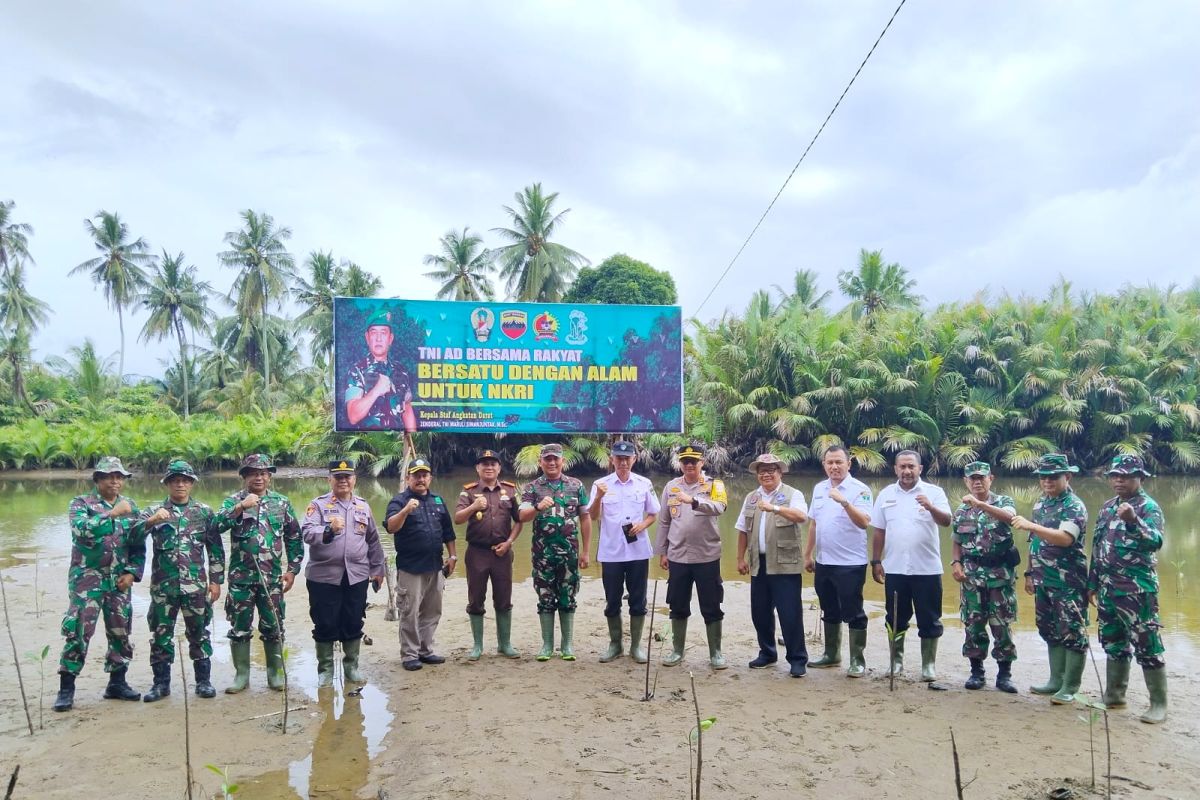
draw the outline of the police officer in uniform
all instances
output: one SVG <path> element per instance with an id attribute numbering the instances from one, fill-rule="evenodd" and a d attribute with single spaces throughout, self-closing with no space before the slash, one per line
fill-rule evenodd
<path id="1" fill-rule="evenodd" d="M 390 350 L 394 337 L 390 311 L 380 310 L 369 318 L 365 335 L 368 351 L 368 357 L 354 364 L 350 371 L 344 395 L 347 418 L 352 425 L 364 428 L 415 431 L 417 426 L 412 401 L 410 376 L 401 366 L 390 358 Z"/>
<path id="2" fill-rule="evenodd" d="M 491 581 L 497 629 L 497 652 L 511 659 L 521 656 L 511 645 L 513 546 L 523 527 L 518 514 L 519 499 L 516 484 L 500 480 L 501 464 L 499 457 L 493 450 L 485 449 L 478 454 L 475 465 L 479 480 L 464 485 L 457 502 L 453 517 L 455 524 L 467 524 L 465 562 L 468 590 L 468 612 L 474 642 L 467 659 L 475 662 L 481 657 L 483 648 L 483 627 L 488 581 Z"/>
<path id="3" fill-rule="evenodd" d="M 708 478 L 703 472 L 704 449 L 697 445 L 687 445 L 676 454 L 682 475 L 670 481 L 664 488 L 660 502 L 659 529 L 655 549 L 661 568 L 669 572 L 667 597 L 672 623 L 672 652 L 662 660 L 665 666 L 679 665 L 683 659 L 694 584 L 698 596 L 701 615 L 705 621 L 710 660 L 713 669 L 724 669 L 728 666 L 721 651 L 723 616 L 723 587 L 720 569 L 721 541 L 717 518 L 727 509 L 728 496 L 723 481 Z"/>

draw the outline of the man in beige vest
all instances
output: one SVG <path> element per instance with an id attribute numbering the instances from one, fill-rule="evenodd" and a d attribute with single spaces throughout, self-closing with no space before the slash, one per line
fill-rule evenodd
<path id="1" fill-rule="evenodd" d="M 759 654 L 748 664 L 751 669 L 765 668 L 777 661 L 774 615 L 778 615 L 791 677 L 805 676 L 808 657 L 805 644 L 801 600 L 801 586 L 803 569 L 802 526 L 808 521 L 806 501 L 802 492 L 782 483 L 781 478 L 787 465 L 776 456 L 768 453 L 758 456 L 749 466 L 758 478 L 759 488 L 745 498 L 736 527 L 739 532 L 737 556 L 738 573 L 751 575 L 751 614 L 759 645 Z"/>

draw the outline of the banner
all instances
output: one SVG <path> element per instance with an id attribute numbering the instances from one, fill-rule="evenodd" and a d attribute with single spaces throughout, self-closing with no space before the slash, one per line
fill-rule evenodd
<path id="1" fill-rule="evenodd" d="M 339 431 L 397 430 L 477 433 L 683 432 L 683 393 L 681 313 L 677 306 L 657 306 L 429 301 L 365 298 L 334 298 L 335 428 Z"/>

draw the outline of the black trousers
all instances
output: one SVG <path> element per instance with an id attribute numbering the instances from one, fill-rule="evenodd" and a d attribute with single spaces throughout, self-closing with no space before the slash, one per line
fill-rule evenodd
<path id="1" fill-rule="evenodd" d="M 814 578 L 814 587 L 817 593 L 824 623 L 836 625 L 845 622 L 850 629 L 866 630 L 867 626 L 867 616 L 864 611 L 863 594 L 867 565 L 856 566 L 824 565 L 818 562 L 815 567 Z"/>
<path id="2" fill-rule="evenodd" d="M 649 565 L 649 559 L 640 560 L 615 562 L 602 562 L 602 581 L 606 598 L 605 617 L 615 617 L 620 615 L 623 595 L 628 592 L 629 613 L 631 617 L 647 615 L 646 601 Z"/>
<path id="3" fill-rule="evenodd" d="M 887 573 L 885 578 L 886 619 L 896 633 L 906 630 L 915 610 L 919 637 L 923 639 L 942 637 L 943 626 L 940 620 L 942 613 L 942 575 L 908 575 Z"/>
<path id="4" fill-rule="evenodd" d="M 309 599 L 310 617 L 314 625 L 312 634 L 315 642 L 349 641 L 361 638 L 365 614 L 368 579 L 351 585 L 345 572 L 340 584 L 317 583 L 311 580 L 306 581 Z"/>
<path id="5" fill-rule="evenodd" d="M 781 633 L 784 640 L 786 660 L 790 663 L 807 664 L 808 658 L 805 641 L 801 600 L 802 578 L 801 574 L 779 575 L 767 575 L 765 561 L 761 558 L 758 573 L 751 578 L 751 617 L 757 636 L 760 654 L 772 660 L 777 659 L 775 624 L 775 616 L 778 615 Z"/>
<path id="6" fill-rule="evenodd" d="M 669 561 L 669 574 L 667 590 L 667 602 L 670 608 L 670 619 L 687 619 L 690 615 L 693 585 L 694 583 L 699 600 L 700 612 L 706 624 L 722 620 L 724 615 L 721 606 L 723 599 L 723 584 L 720 571 L 720 559 L 711 562 L 697 563 L 686 563 Z"/>

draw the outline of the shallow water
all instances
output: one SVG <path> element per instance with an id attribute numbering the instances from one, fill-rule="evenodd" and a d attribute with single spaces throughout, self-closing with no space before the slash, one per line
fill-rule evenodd
<path id="1" fill-rule="evenodd" d="M 372 684 L 364 687 L 360 696 L 344 696 L 342 691 L 316 693 L 316 665 L 312 650 L 300 643 L 289 660 L 296 706 L 307 701 L 308 709 L 297 714 L 322 713 L 323 719 L 310 754 L 283 769 L 242 782 L 253 787 L 254 797 L 352 797 L 368 780 L 370 761 L 380 753 L 394 718 L 388 695 Z M 1194 663 L 1200 648 L 1200 594 L 1194 587 L 1200 576 L 1200 542 L 1196 522 L 1200 515 L 1200 484 L 1195 479 L 1170 477 L 1147 480 L 1146 488 L 1162 506 L 1167 520 L 1166 541 L 1159 555 L 1160 605 L 1168 661 L 1173 655 Z M 65 511 L 72 496 L 90 490 L 90 482 L 68 479 L 28 479 L 12 475 L 0 480 L 0 568 L 16 563 L 36 562 L 39 582 L 63 582 L 70 538 Z M 289 495 L 300 514 L 312 498 L 328 490 L 325 478 L 277 478 L 273 487 Z M 723 576 L 728 581 L 747 580 L 736 572 L 736 513 L 728 511 L 721 519 Z M 1027 514 L 1039 491 L 1034 480 L 997 479 L 993 490 L 1013 495 L 1021 512 Z M 211 478 L 198 483 L 196 497 L 215 506 L 241 485 L 235 478 Z M 1073 483 L 1093 516 L 1111 493 L 1103 479 L 1081 478 Z M 369 500 L 377 515 L 381 515 L 397 483 L 361 479 L 357 491 Z M 433 488 L 452 505 L 463 483 L 474 479 L 474 471 L 462 470 L 437 477 Z M 531 570 L 528 528 L 515 547 L 514 580 L 527 581 Z M 127 493 L 141 503 L 164 496 L 158 482 L 134 479 L 127 484 Z M 725 479 L 733 508 L 758 485 L 751 475 Z M 957 617 L 958 590 L 947 569 L 944 581 L 944 610 L 946 617 Z M 1032 598 L 1019 591 L 1019 629 L 1034 630 Z M 787 483 L 809 494 L 819 475 L 788 475 Z M 883 606 L 883 588 L 868 579 L 865 594 L 878 610 Z M 960 481 L 939 480 L 953 501 L 964 493 Z M 144 589 L 135 589 L 135 618 L 144 618 L 146 599 Z M 220 640 L 228 629 L 220 612 L 214 615 L 214 640 Z M 951 560 L 950 531 L 942 528 L 942 562 Z M 876 493 L 889 481 L 870 477 L 866 481 Z M 601 568 L 594 563 L 583 576 L 598 580 Z M 217 646 L 213 657 L 226 662 L 228 649 Z M 665 578 L 654 559 L 650 578 Z M 1027 542 L 1018 541 L 1023 560 L 1027 558 Z M 668 476 L 651 476 L 660 489 Z M 253 647 L 254 658 L 261 668 L 261 649 Z M 450 580 L 465 580 L 461 569 Z M 385 535 L 385 550 L 391 551 L 390 537 Z M 666 583 L 659 585 L 660 607 Z"/>

